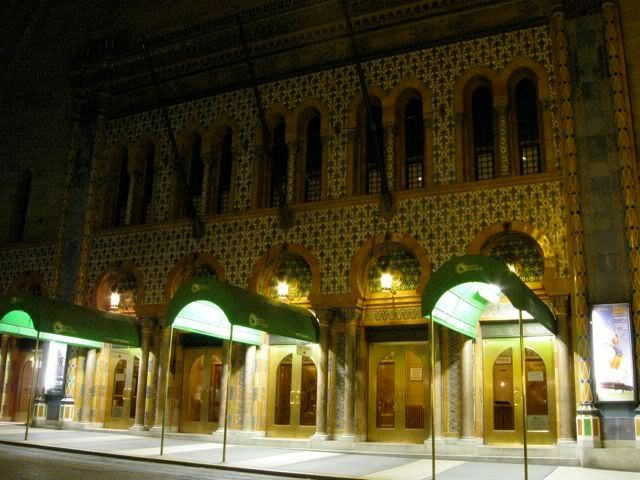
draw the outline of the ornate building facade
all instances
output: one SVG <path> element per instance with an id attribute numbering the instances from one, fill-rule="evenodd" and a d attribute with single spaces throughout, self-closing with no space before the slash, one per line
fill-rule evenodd
<path id="1" fill-rule="evenodd" d="M 68 347 L 56 405 L 39 398 L 36 423 L 156 431 L 167 410 L 171 431 L 216 435 L 226 413 L 233 441 L 269 442 L 270 438 L 307 438 L 314 447 L 343 448 L 354 442 L 401 442 L 422 445 L 434 434 L 444 452 L 492 455 L 491 446 L 519 444 L 522 410 L 513 394 L 519 390 L 513 329 L 518 314 L 504 298 L 484 310 L 475 342 L 442 328 L 433 329 L 421 312 L 421 296 L 432 273 L 452 257 L 475 253 L 501 258 L 551 308 L 558 322 L 554 336 L 528 326 L 526 358 L 528 424 L 532 446 L 557 458 L 580 457 L 589 465 L 602 460 L 601 449 L 640 447 L 637 393 L 626 403 L 605 403 L 595 395 L 593 340 L 589 317 L 591 305 L 629 303 L 634 354 L 640 355 L 636 133 L 632 105 L 637 101 L 640 61 L 634 57 L 640 11 L 627 1 L 462 1 L 350 2 L 356 48 L 351 48 L 341 2 L 298 1 L 258 4 L 234 17 L 231 12 L 134 29 L 83 40 L 68 66 L 74 110 L 68 125 L 67 153 L 29 164 L 18 155 L 5 172 L 13 192 L 5 203 L 6 243 L 0 246 L 0 293 L 31 292 L 136 317 L 142 334 L 141 349 Z M 166 377 L 168 344 L 167 307 L 180 285 L 204 275 L 315 311 L 320 323 L 320 343 L 312 347 L 288 344 L 265 335 L 261 346 L 235 346 L 230 377 L 225 373 L 224 343 L 187 333 L 177 334 L 175 358 Z M 0 380 L 3 420 L 24 420 L 33 359 L 33 342 L 3 335 Z M 430 396 L 429 349 L 436 348 L 435 402 Z M 368 103 L 358 81 L 356 62 L 362 62 Z M 392 194 L 389 209 L 380 198 L 385 180 Z M 425 420 L 433 407 L 437 418 L 434 433 Z M 230 381 L 231 403 L 225 405 L 221 394 Z M 640 356 L 630 362 L 637 384 Z M 381 288 L 381 275 L 391 274 L 391 286 Z M 170 383 L 168 405 L 162 395 L 167 377 Z M 376 127 L 376 137 L 366 129 L 367 116 Z M 379 146 L 385 171 L 373 159 Z M 4 111 L 18 108 L 12 99 Z"/>

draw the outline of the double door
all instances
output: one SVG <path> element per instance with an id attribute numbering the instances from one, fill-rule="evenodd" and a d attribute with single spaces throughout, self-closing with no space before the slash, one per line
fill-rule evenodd
<path id="1" fill-rule="evenodd" d="M 428 417 L 429 399 L 429 373 L 427 359 L 429 347 L 427 343 L 370 344 L 369 360 L 368 438 L 372 441 L 414 443 L 422 443 L 427 436 L 425 417 Z"/>
<path id="2" fill-rule="evenodd" d="M 317 346 L 270 346 L 267 430 L 269 436 L 295 438 L 307 438 L 315 433 L 316 422 L 317 376 Z"/>
<path id="3" fill-rule="evenodd" d="M 512 339 L 483 339 L 484 419 L 485 443 L 492 444 L 517 445 L 523 442 L 523 421 L 524 411 L 522 403 L 522 366 L 518 338 Z M 547 445 L 556 444 L 556 416 L 553 350 L 553 337 L 526 337 L 525 342 L 525 368 L 527 419 L 527 437 L 530 444 Z"/>
<path id="4" fill-rule="evenodd" d="M 223 369 L 221 350 L 217 348 L 193 348 L 185 350 L 183 379 L 182 408 L 180 419 L 180 431 L 190 433 L 210 433 L 217 429 L 220 413 L 220 407 L 223 397 L 221 382 Z"/>
<path id="5" fill-rule="evenodd" d="M 110 354 L 108 384 L 108 406 L 105 413 L 105 426 L 108 428 L 128 428 L 133 425 L 135 418 L 135 413 L 140 359 L 134 350 L 122 349 L 113 349 Z"/>

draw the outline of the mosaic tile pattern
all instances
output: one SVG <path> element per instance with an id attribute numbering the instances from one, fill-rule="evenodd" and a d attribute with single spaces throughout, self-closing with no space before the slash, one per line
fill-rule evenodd
<path id="1" fill-rule="evenodd" d="M 56 293 L 55 288 L 58 273 L 56 270 L 57 265 L 55 261 L 57 253 L 55 243 L 51 243 L 30 247 L 22 247 L 13 249 L 9 249 L 0 251 L 0 292 L 6 292 L 14 281 L 20 276 L 28 272 L 32 272 L 37 274 L 41 277 L 44 289 L 44 293 L 48 296 L 52 296 Z"/>

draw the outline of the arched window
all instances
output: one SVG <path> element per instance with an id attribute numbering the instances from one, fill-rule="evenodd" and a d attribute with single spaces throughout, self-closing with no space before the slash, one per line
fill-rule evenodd
<path id="1" fill-rule="evenodd" d="M 267 206 L 270 207 L 280 206 L 286 199 L 288 161 L 288 149 L 285 141 L 286 125 L 284 119 L 279 118 L 273 129 L 272 138 L 272 151 L 269 175 L 270 176 L 268 202 Z"/>
<path id="2" fill-rule="evenodd" d="M 538 115 L 538 99 L 536 86 L 533 79 L 526 77 L 516 83 L 514 95 L 515 99 L 516 133 L 517 139 L 517 150 L 519 161 L 519 170 L 522 175 L 537 173 L 542 172 L 542 158 L 540 148 L 540 141 Z"/>
<path id="3" fill-rule="evenodd" d="M 403 163 L 401 166 L 401 181 L 400 188 L 411 189 L 422 188 L 424 184 L 424 130 L 422 100 L 418 94 L 409 99 L 405 105 L 403 119 L 402 117 L 403 145 Z"/>
<path id="4" fill-rule="evenodd" d="M 142 190 L 140 210 L 138 215 L 141 224 L 147 224 L 152 222 L 152 213 L 153 187 L 155 171 L 155 147 L 153 142 L 149 142 L 144 149 L 144 161 L 141 186 Z"/>
<path id="5" fill-rule="evenodd" d="M 216 213 L 225 213 L 229 211 L 230 207 L 231 182 L 232 172 L 232 158 L 233 133 L 230 128 L 226 128 L 222 138 L 220 154 L 220 161 L 218 179 L 218 184 L 216 206 Z"/>
<path id="6" fill-rule="evenodd" d="M 471 99 L 472 129 L 473 176 L 477 180 L 483 180 L 495 178 L 495 153 L 494 136 L 493 113 L 493 97 L 490 88 L 486 86 L 480 86 L 473 91 Z"/>
<path id="7" fill-rule="evenodd" d="M 309 202 L 321 200 L 322 168 L 322 164 L 323 148 L 321 134 L 321 118 L 319 113 L 314 110 L 306 125 L 304 152 L 305 155 L 304 160 L 303 174 L 304 202 Z"/>
<path id="8" fill-rule="evenodd" d="M 381 102 L 375 98 L 371 98 L 371 121 L 375 128 L 375 137 L 366 122 L 366 114 L 363 107 L 361 117 L 362 121 L 360 124 L 365 131 L 366 142 L 364 143 L 363 160 L 363 170 L 364 175 L 361 181 L 362 192 L 366 194 L 380 193 L 382 186 L 382 175 L 380 171 L 377 159 L 376 142 L 380 155 L 384 155 L 385 149 L 384 141 L 383 114 Z"/>
<path id="9" fill-rule="evenodd" d="M 32 176 L 30 170 L 26 169 L 20 173 L 14 199 L 14 205 L 9 236 L 9 240 L 18 242 L 23 240 L 30 197 Z"/>
<path id="10" fill-rule="evenodd" d="M 200 203 L 202 195 L 204 172 L 204 164 L 202 160 L 201 154 L 202 138 L 198 132 L 194 132 L 193 136 L 191 152 L 189 163 L 188 184 L 188 193 L 190 198 L 193 203 L 196 212 L 200 212 Z M 188 211 L 188 208 L 183 215 L 184 217 Z"/>

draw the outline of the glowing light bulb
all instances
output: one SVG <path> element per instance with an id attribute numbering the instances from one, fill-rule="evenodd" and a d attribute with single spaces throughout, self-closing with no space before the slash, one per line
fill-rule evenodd
<path id="1" fill-rule="evenodd" d="M 279 298 L 285 298 L 288 296 L 289 290 L 289 285 L 284 281 L 279 281 L 277 287 L 277 293 Z"/>
<path id="2" fill-rule="evenodd" d="M 387 272 L 386 272 L 381 275 L 380 281 L 381 283 L 381 289 L 384 291 L 390 291 L 392 287 L 392 283 L 393 279 L 391 274 Z"/>
<path id="3" fill-rule="evenodd" d="M 112 292 L 110 298 L 110 305 L 112 309 L 117 309 L 120 303 L 120 294 L 117 292 Z"/>

